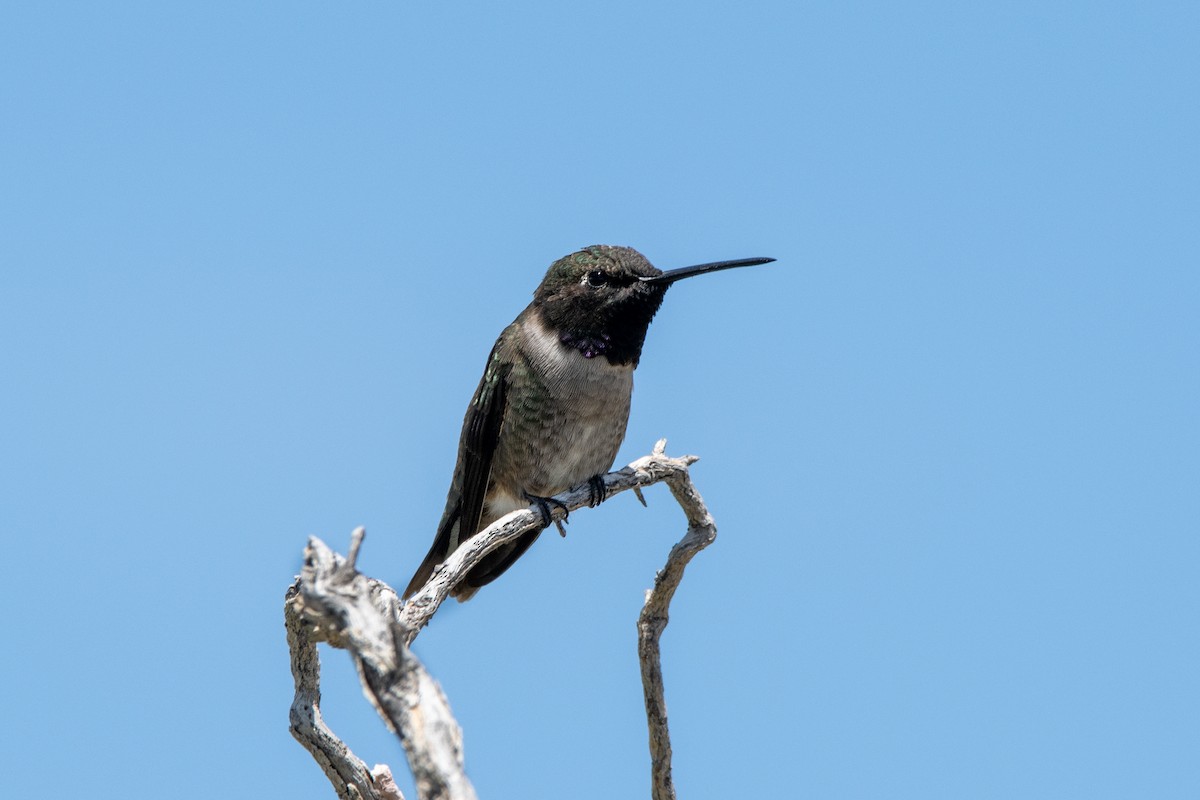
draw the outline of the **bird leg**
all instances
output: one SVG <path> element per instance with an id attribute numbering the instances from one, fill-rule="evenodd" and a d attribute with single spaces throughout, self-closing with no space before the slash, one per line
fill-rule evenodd
<path id="1" fill-rule="evenodd" d="M 525 498 L 537 506 L 543 521 L 543 526 L 547 527 L 554 522 L 561 536 L 565 538 L 566 532 L 563 523 L 568 522 L 569 510 L 565 503 L 550 497 L 542 497 L 523 492 Z M 561 521 L 553 519 L 550 507 L 551 503 L 563 510 L 563 517 Z"/>

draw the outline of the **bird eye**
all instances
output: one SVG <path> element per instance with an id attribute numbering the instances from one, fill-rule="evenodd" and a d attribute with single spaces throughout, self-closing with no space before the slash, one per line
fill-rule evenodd
<path id="1" fill-rule="evenodd" d="M 604 271 L 598 270 L 591 270 L 585 276 L 585 280 L 587 284 L 593 287 L 605 286 L 609 281 L 609 277 Z"/>

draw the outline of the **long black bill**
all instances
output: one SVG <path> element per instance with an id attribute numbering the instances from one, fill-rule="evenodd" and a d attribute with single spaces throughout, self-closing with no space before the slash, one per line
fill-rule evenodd
<path id="1" fill-rule="evenodd" d="M 657 276 L 639 278 L 640 281 L 653 284 L 670 284 L 685 278 L 706 273 L 728 269 L 766 264 L 776 260 L 765 256 L 764 258 L 752 258 L 715 262 L 680 268 L 666 271 Z"/>

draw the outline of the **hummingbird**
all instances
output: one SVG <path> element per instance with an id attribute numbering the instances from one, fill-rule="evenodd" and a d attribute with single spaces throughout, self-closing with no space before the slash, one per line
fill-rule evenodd
<path id="1" fill-rule="evenodd" d="M 647 331 L 670 285 L 681 279 L 720 270 L 770 263 L 773 258 L 753 258 L 715 262 L 665 271 L 655 268 L 640 252 L 628 247 L 594 244 L 553 262 L 528 305 L 501 333 L 489 355 L 483 375 L 465 414 L 454 474 L 434 542 L 403 594 L 405 600 L 419 590 L 459 545 L 506 514 L 537 503 L 545 525 L 486 555 L 451 592 L 460 602 L 470 599 L 481 587 L 496 579 L 526 552 L 551 520 L 548 504 L 552 495 L 588 483 L 594 505 L 604 498 L 601 476 L 610 469 L 625 435 L 630 409 L 633 379 Z"/>

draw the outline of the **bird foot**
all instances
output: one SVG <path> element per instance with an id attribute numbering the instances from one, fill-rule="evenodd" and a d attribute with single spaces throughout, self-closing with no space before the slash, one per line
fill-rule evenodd
<path id="1" fill-rule="evenodd" d="M 562 502 L 550 497 L 541 497 L 524 492 L 524 497 L 537 506 L 543 521 L 543 527 L 549 527 L 551 521 L 555 523 L 561 536 L 565 537 L 566 533 L 563 523 L 568 522 L 569 514 L 568 507 Z M 551 505 L 561 508 L 563 512 L 563 517 L 561 521 L 552 519 Z"/>
<path id="2" fill-rule="evenodd" d="M 589 497 L 589 507 L 596 507 L 607 498 L 607 489 L 602 475 L 596 475 L 588 479 Z"/>

